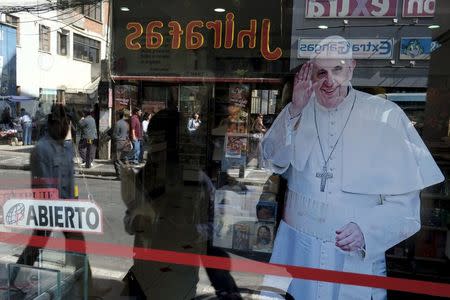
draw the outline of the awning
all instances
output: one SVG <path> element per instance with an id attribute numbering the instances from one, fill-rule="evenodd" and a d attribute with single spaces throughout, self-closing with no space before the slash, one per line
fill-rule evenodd
<path id="1" fill-rule="evenodd" d="M 99 76 L 98 78 L 91 82 L 87 84 L 83 87 L 81 88 L 67 88 L 65 89 L 65 93 L 70 93 L 74 94 L 79 93 L 92 94 L 96 92 L 98 88 L 99 83 L 101 78 Z"/>
<path id="2" fill-rule="evenodd" d="M 26 96 L 4 96 L 0 97 L 1 100 L 8 100 L 12 102 L 20 102 L 31 101 L 36 100 L 36 97 Z"/>

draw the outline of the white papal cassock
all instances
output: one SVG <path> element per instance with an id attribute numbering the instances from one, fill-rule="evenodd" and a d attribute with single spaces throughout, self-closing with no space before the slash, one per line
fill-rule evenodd
<path id="1" fill-rule="evenodd" d="M 289 104 L 280 114 L 262 141 L 264 159 L 274 172 L 285 175 L 288 180 L 288 189 L 283 219 L 279 227 L 271 260 L 274 263 L 377 275 L 386 275 L 385 254 L 386 250 L 417 232 L 420 228 L 420 205 L 419 192 L 422 188 L 441 182 L 444 177 L 414 127 L 400 108 L 390 101 L 352 89 L 344 100 L 337 108 L 329 109 L 320 106 L 314 96 L 304 109 L 302 117 L 291 119 L 288 110 Z M 264 285 L 286 290 L 298 300 L 323 299 L 343 300 L 356 299 L 386 299 L 385 290 L 321 282 L 266 276 Z M 335 246 L 335 231 L 350 222 L 356 223 L 363 232 L 366 244 L 365 251 L 345 252 Z M 318 129 L 326 159 L 337 142 L 337 146 L 330 159 L 327 170 L 333 172 L 333 178 L 327 180 L 324 193 L 320 191 L 321 180 L 315 174 L 321 172 L 324 163 L 314 123 L 314 106 L 316 106 Z M 355 99 L 355 104 L 342 137 L 338 140 Z"/>

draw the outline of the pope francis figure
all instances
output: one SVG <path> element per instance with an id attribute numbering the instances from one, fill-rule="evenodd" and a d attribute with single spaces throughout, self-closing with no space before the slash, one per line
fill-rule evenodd
<path id="1" fill-rule="evenodd" d="M 283 217 L 278 230 L 271 261 L 275 263 L 357 273 L 386 275 L 385 251 L 420 230 L 420 189 L 443 181 L 443 176 L 414 127 L 402 110 L 392 102 L 354 89 L 350 83 L 356 63 L 352 58 L 352 45 L 340 36 L 330 36 L 319 43 L 313 52 L 310 61 L 304 64 L 295 77 L 292 100 L 279 115 L 262 141 L 262 149 L 265 162 L 274 172 L 284 175 L 288 180 L 288 191 Z M 359 299 L 372 300 L 386 299 L 386 291 L 382 289 L 268 276 L 263 285 L 284 289 L 296 299 L 327 299 L 340 300 Z"/>

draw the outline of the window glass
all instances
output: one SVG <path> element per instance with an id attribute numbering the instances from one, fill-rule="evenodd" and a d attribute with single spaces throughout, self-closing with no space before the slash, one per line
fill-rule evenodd
<path id="1" fill-rule="evenodd" d="M 449 165 L 450 159 L 449 52 L 450 0 L 404 0 L 180 1 L 116 0 L 112 3 L 95 1 L 67 2 L 68 9 L 59 13 L 57 25 L 52 22 L 51 4 L 35 4 L 20 12 L 22 47 L 2 47 L 6 41 L 14 43 L 14 27 L 0 25 L 0 93 L 0 298 L 116 299 L 345 299 L 429 300 L 449 297 L 450 221 Z M 57 55 L 49 54 L 52 30 L 57 34 Z M 4 86 L 20 84 L 19 96 L 5 91 Z M 45 25 L 35 26 L 29 19 L 46 18 Z M 38 37 L 40 51 L 26 49 Z M 9 72 L 16 68 L 17 80 Z"/>
<path id="2" fill-rule="evenodd" d="M 99 63 L 100 42 L 74 33 L 74 58 L 76 59 L 85 60 L 90 62 Z"/>
<path id="3" fill-rule="evenodd" d="M 85 15 L 85 16 L 100 22 L 102 21 L 102 19 L 101 12 L 102 14 L 101 5 L 102 4 L 100 1 L 99 3 L 91 4 L 87 4 L 82 6 L 81 13 Z"/>
<path id="4" fill-rule="evenodd" d="M 50 52 L 50 28 L 46 26 L 42 25 L 40 25 L 39 28 L 39 50 L 46 52 Z"/>
<path id="5" fill-rule="evenodd" d="M 66 31 L 62 32 L 58 32 L 57 34 L 58 50 L 58 54 L 66 56 L 68 53 L 68 47 L 69 33 Z"/>
<path id="6" fill-rule="evenodd" d="M 7 24 L 10 24 L 16 27 L 16 39 L 17 45 L 20 45 L 20 18 L 12 15 L 6 15 L 6 16 L 5 20 Z"/>

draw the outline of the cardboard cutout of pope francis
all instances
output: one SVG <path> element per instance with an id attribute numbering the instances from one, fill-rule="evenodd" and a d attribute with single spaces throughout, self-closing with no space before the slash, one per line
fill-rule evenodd
<path id="1" fill-rule="evenodd" d="M 271 259 L 272 263 L 386 276 L 385 251 L 420 230 L 420 189 L 443 181 L 443 176 L 414 127 L 402 110 L 393 102 L 353 89 L 351 81 L 356 63 L 352 58 L 352 45 L 341 36 L 330 36 L 321 41 L 311 55 L 310 61 L 304 64 L 295 77 L 292 100 L 279 115 L 261 143 L 265 164 L 274 172 L 285 176 L 289 182 L 283 217 L 278 230 Z M 377 300 L 386 298 L 386 291 L 381 289 L 271 276 L 266 277 L 263 285 L 285 290 L 296 299 L 328 299 L 339 300 L 358 299 Z"/>

